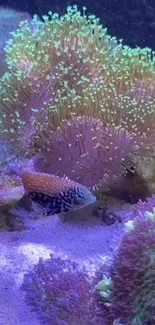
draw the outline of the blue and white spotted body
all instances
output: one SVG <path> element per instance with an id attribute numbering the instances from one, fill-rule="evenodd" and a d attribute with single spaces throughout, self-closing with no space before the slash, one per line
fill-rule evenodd
<path id="1" fill-rule="evenodd" d="M 23 170 L 22 175 L 22 180 L 24 188 L 26 193 L 29 197 L 32 202 L 33 209 L 38 212 L 43 216 L 48 216 L 67 212 L 80 209 L 95 202 L 97 198 L 91 193 L 87 187 L 80 184 L 71 180 L 66 177 L 62 178 L 61 177 L 44 173 L 39 173 L 34 170 L 32 161 L 29 161 L 27 167 Z"/>

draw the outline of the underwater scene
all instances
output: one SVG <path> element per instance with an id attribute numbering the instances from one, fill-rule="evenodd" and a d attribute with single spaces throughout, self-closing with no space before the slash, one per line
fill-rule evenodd
<path id="1" fill-rule="evenodd" d="M 102 0 L 95 2 L 91 0 L 77 0 L 76 4 L 66 0 L 34 0 L 25 2 L 5 0 L 0 0 L 0 7 L 0 325 L 155 325 L 155 41 L 155 3 L 151 0 Z"/>

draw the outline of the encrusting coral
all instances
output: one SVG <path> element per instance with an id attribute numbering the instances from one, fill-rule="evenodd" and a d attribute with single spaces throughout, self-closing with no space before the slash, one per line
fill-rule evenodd
<path id="1" fill-rule="evenodd" d="M 21 23 L 20 29 L 13 35 L 6 48 L 6 60 L 10 72 L 5 74 L 0 83 L 1 136 L 8 139 L 18 152 L 26 154 L 30 157 L 40 151 L 44 160 L 43 169 L 38 164 L 37 168 L 46 172 L 55 173 L 61 176 L 65 175 L 72 179 L 92 188 L 97 188 L 110 182 L 117 176 L 123 173 L 125 168 L 130 168 L 137 156 L 148 156 L 154 152 L 155 132 L 155 119 L 153 89 L 155 78 L 154 59 L 153 54 L 149 49 L 139 50 L 141 49 L 132 50 L 128 47 L 124 47 L 108 35 L 106 30 L 93 15 L 87 17 L 84 10 L 82 15 L 75 6 L 68 7 L 67 14 L 61 17 L 50 12 L 48 16 L 43 16 L 43 23 L 35 16 L 32 23 L 26 22 Z"/>

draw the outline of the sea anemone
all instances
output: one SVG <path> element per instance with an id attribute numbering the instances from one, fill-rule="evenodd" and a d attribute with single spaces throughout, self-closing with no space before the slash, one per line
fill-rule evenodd
<path id="1" fill-rule="evenodd" d="M 100 303 L 95 289 L 96 279 L 95 277 L 90 277 L 88 273 L 84 267 L 80 268 L 77 263 L 69 260 L 63 260 L 60 258 L 56 258 L 52 257 L 48 260 L 43 261 L 41 258 L 38 264 L 29 272 L 25 275 L 22 287 L 26 294 L 26 299 L 28 303 L 37 313 L 43 324 L 68 325 L 76 324 L 83 325 L 97 325 L 95 324 L 103 325 L 103 312 L 101 307 L 102 303 Z"/>
<path id="2" fill-rule="evenodd" d="M 107 316 L 107 324 L 111 325 L 114 320 L 118 319 L 122 325 L 134 325 L 147 324 L 151 325 L 155 323 L 155 284 L 154 280 L 155 272 L 155 215 L 154 213 L 146 213 L 142 216 L 136 217 L 130 227 L 128 226 L 128 230 L 124 236 L 115 255 L 112 267 L 111 278 L 112 284 L 110 290 L 111 290 L 110 297 L 108 302 L 109 306 Z"/>

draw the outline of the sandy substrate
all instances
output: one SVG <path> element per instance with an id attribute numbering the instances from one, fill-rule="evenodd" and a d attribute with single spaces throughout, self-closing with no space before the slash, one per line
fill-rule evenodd
<path id="1" fill-rule="evenodd" d="M 39 257 L 48 258 L 51 252 L 62 255 L 78 261 L 87 263 L 91 259 L 101 258 L 107 262 L 111 258 L 116 246 L 124 231 L 124 222 L 130 219 L 131 206 L 124 205 L 116 209 L 117 214 L 121 216 L 123 222 L 109 226 L 106 226 L 92 222 L 86 222 L 80 223 L 72 222 L 62 223 L 60 219 L 55 217 L 44 222 L 36 223 L 32 224 L 30 229 L 20 232 L 1 232 L 0 235 L 0 317 L 0 325 L 40 325 L 37 315 L 31 312 L 24 299 L 24 294 L 20 288 L 23 278 L 24 273 L 35 264 L 38 262 Z"/>

